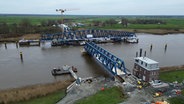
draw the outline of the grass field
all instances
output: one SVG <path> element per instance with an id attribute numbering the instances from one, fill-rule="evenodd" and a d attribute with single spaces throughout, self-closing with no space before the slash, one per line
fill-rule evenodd
<path id="1" fill-rule="evenodd" d="M 19 102 L 15 103 L 15 102 L 11 104 L 55 104 L 65 96 L 65 91 L 63 90 L 64 91 L 59 91 L 49 94 L 48 95 L 36 98 L 26 101 Z"/>
<path id="2" fill-rule="evenodd" d="M 121 18 L 117 16 L 67 16 L 61 17 L 60 15 L 50 16 L 42 16 L 40 15 L 36 16 L 32 15 L 24 16 L 13 16 L 9 15 L 5 16 L 1 15 L 0 18 L 0 23 L 5 22 L 8 24 L 19 23 L 20 23 L 22 19 L 27 19 L 31 21 L 31 24 L 36 25 L 42 24 L 41 23 L 42 21 L 53 20 L 58 20 L 62 18 L 68 19 L 72 19 L 76 22 L 80 22 L 88 24 L 92 23 L 94 21 L 105 21 L 113 18 L 113 19 L 117 20 L 121 20 Z M 166 22 L 166 24 L 129 24 L 128 27 L 125 28 L 130 29 L 184 29 L 184 18 L 169 18 L 165 17 L 159 18 L 160 17 L 151 18 L 137 17 L 136 20 L 137 18 L 144 19 L 157 19 L 162 20 Z M 120 29 L 124 28 L 121 24 L 117 24 L 112 26 L 106 26 L 102 28 L 104 29 Z M 135 20 L 135 18 L 131 17 L 127 17 L 128 20 Z M 94 28 L 93 26 L 92 28 Z"/>
<path id="3" fill-rule="evenodd" d="M 88 97 L 80 100 L 75 103 L 76 104 L 116 104 L 121 102 L 126 98 L 122 92 L 122 89 L 118 87 L 112 87 L 114 88 L 110 88 L 103 90 L 105 91 L 100 91 L 94 95 Z"/>
<path id="4" fill-rule="evenodd" d="M 11 24 L 15 23 L 19 24 L 23 19 L 27 19 L 30 20 L 31 24 L 34 25 L 40 25 L 42 21 L 49 20 L 57 20 L 62 18 L 58 16 L 0 16 L 0 24 L 2 22 L 6 22 L 7 24 Z"/>
<path id="5" fill-rule="evenodd" d="M 168 99 L 170 103 L 171 104 L 184 104 L 184 99 L 179 97 L 173 97 L 175 98 L 170 98 Z"/>
<path id="6" fill-rule="evenodd" d="M 177 71 L 173 71 L 161 72 L 159 78 L 164 81 L 168 82 L 172 82 L 176 81 L 181 82 L 184 80 L 184 70 L 179 70 Z"/>

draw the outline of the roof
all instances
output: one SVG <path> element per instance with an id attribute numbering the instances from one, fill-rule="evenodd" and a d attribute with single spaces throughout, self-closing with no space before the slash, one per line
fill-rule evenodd
<path id="1" fill-rule="evenodd" d="M 135 59 L 141 60 L 142 61 L 148 64 L 157 64 L 159 63 L 155 61 L 151 59 L 150 59 L 147 57 L 136 57 Z"/>

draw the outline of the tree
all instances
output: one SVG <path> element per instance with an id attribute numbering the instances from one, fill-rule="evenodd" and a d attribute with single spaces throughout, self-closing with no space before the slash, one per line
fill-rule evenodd
<path id="1" fill-rule="evenodd" d="M 128 20 L 126 18 L 122 18 L 121 20 L 121 24 L 125 27 L 129 26 L 128 25 Z"/>
<path id="2" fill-rule="evenodd" d="M 115 19 L 108 19 L 110 20 L 106 20 L 105 23 L 106 24 L 107 24 L 111 26 L 118 23 L 117 22 Z"/>
<path id="3" fill-rule="evenodd" d="M 8 34 L 9 32 L 9 25 L 8 27 L 7 23 L 3 22 L 4 23 L 0 23 L 0 34 Z"/>
<path id="4" fill-rule="evenodd" d="M 32 31 L 32 27 L 31 23 L 29 19 L 22 19 L 22 20 L 19 25 L 19 32 L 23 34 L 31 33 Z"/>

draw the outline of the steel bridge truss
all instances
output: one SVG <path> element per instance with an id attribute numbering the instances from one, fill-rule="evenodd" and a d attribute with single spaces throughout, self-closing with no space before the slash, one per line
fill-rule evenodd
<path id="1" fill-rule="evenodd" d="M 127 74 L 125 65 L 123 60 L 120 59 L 115 56 L 109 52 L 95 44 L 96 43 L 91 42 L 87 42 L 84 47 L 85 51 L 92 56 L 102 64 L 111 74 L 116 75 Z"/>
<path id="2" fill-rule="evenodd" d="M 77 31 L 63 32 L 59 33 L 49 34 L 42 34 L 41 36 L 41 40 L 43 41 L 56 39 L 67 40 L 67 39 L 72 40 L 83 40 L 85 39 L 87 34 L 93 34 L 94 38 L 105 37 L 113 37 L 118 38 L 127 37 L 131 37 L 136 36 L 135 33 L 131 32 L 120 31 L 106 30 L 79 30 Z"/>

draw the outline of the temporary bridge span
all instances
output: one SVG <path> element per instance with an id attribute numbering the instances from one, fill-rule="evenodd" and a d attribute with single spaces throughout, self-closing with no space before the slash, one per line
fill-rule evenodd
<path id="1" fill-rule="evenodd" d="M 124 61 L 114 55 L 101 47 L 96 44 L 92 42 L 87 42 L 84 47 L 85 51 L 90 55 L 92 56 L 106 68 L 106 70 L 108 70 L 111 74 L 115 75 L 113 76 L 127 74 L 127 71 L 125 66 Z"/>

